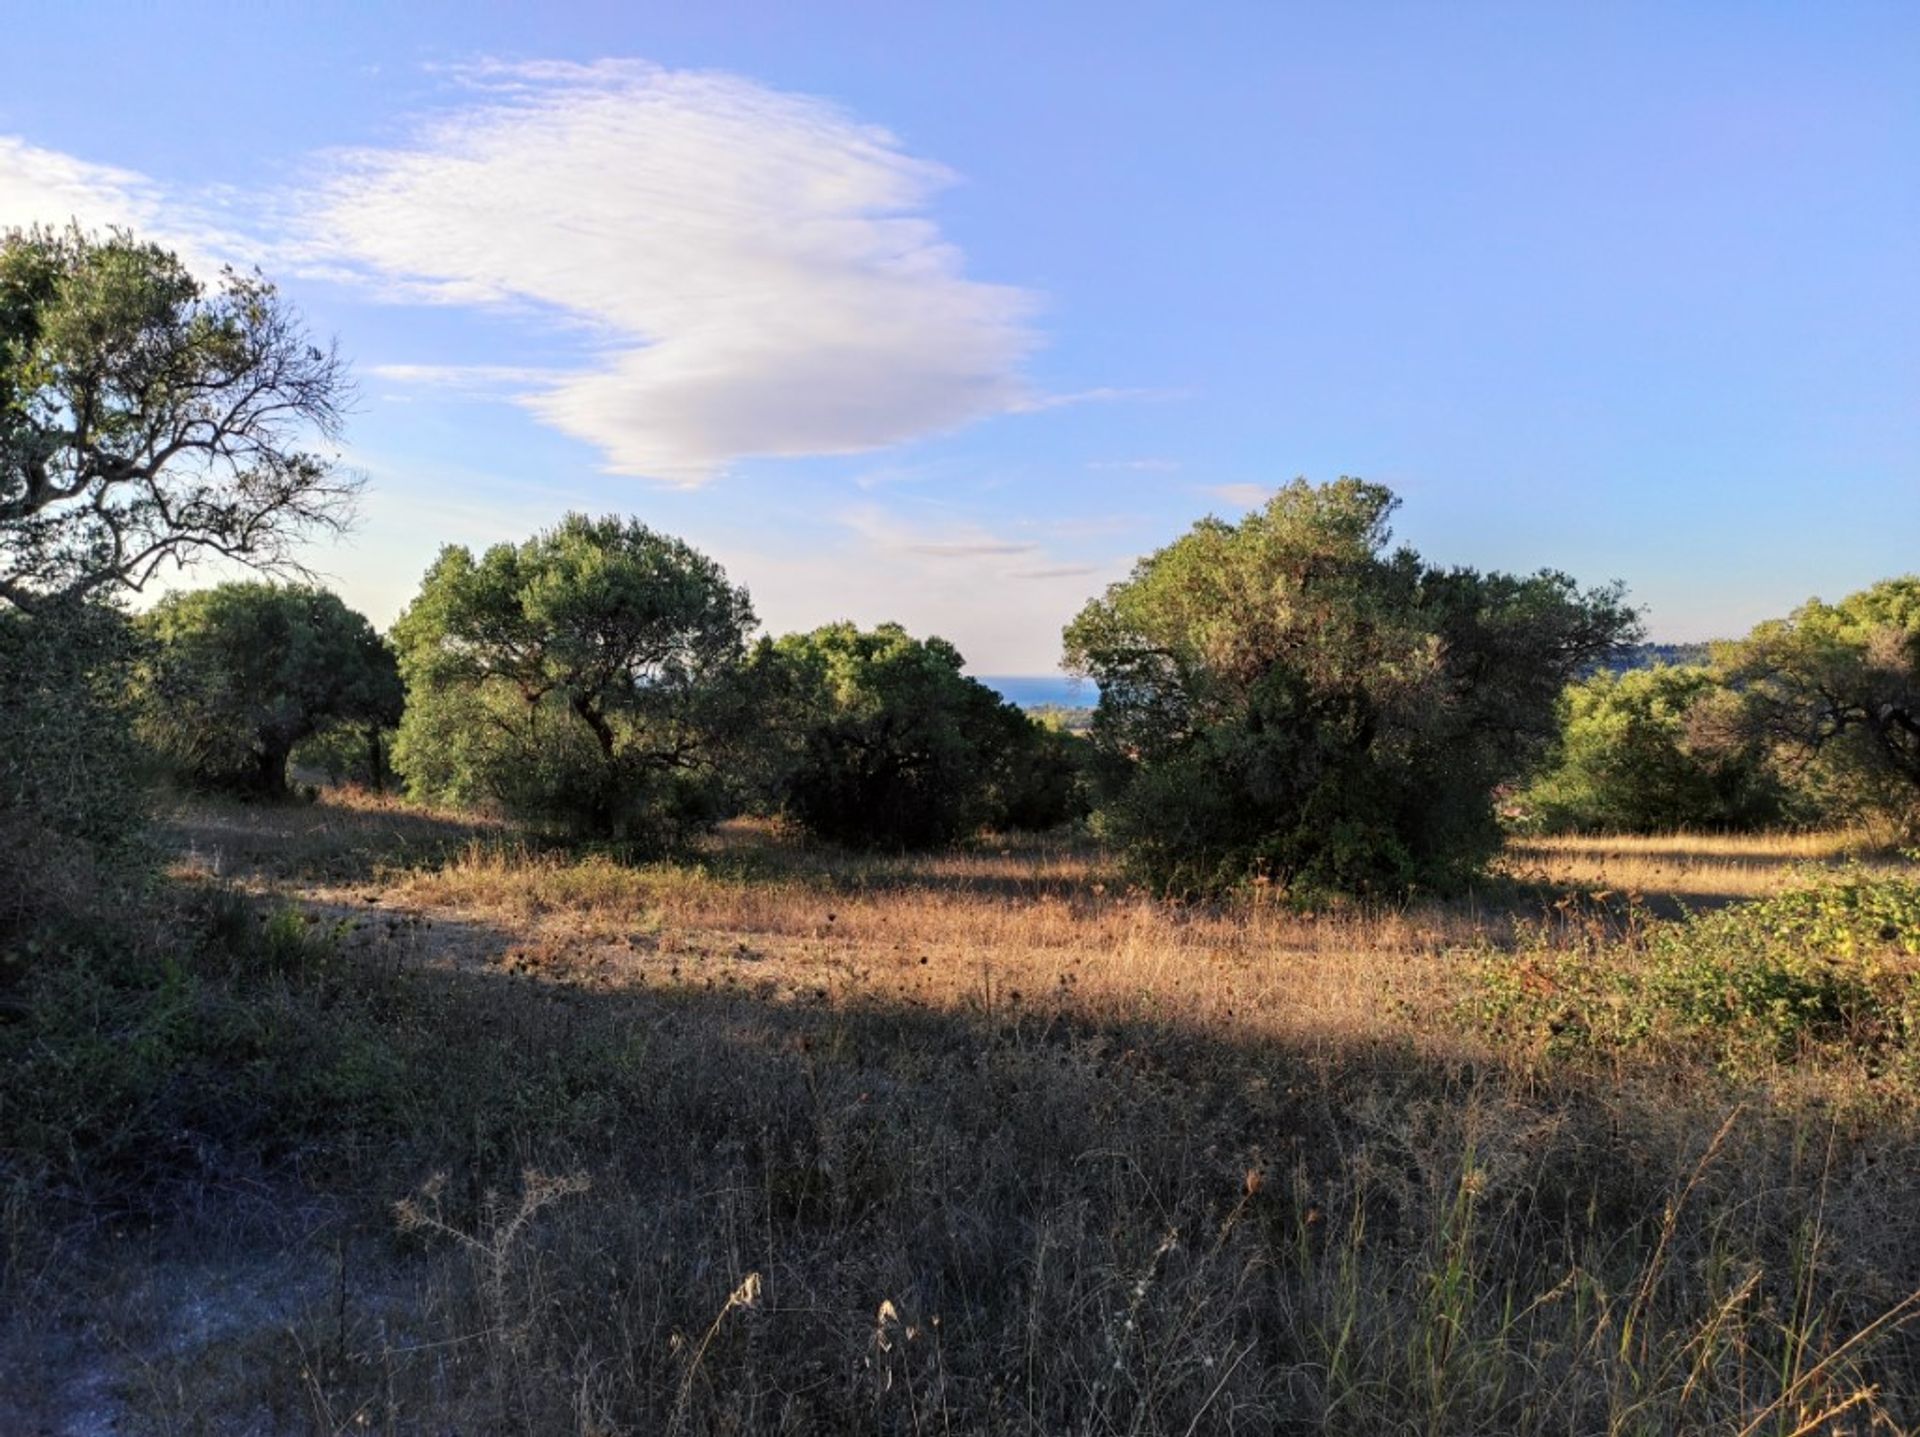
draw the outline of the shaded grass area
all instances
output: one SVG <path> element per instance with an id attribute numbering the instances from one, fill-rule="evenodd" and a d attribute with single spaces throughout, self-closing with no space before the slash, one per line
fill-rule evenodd
<path id="1" fill-rule="evenodd" d="M 219 877 L 315 882 L 364 882 L 390 872 L 436 865 L 466 845 L 505 836 L 503 825 L 474 815 L 430 808 L 392 797 L 349 788 L 332 788 L 311 803 L 253 804 L 203 797 L 179 800 L 160 818 L 158 835 L 182 870 Z"/>
<path id="2" fill-rule="evenodd" d="M 1166 911 L 1105 890 L 1091 858 L 1045 845 L 879 864 L 766 844 L 697 864 L 641 868 L 493 850 L 383 878 L 387 900 L 365 912 L 276 909 L 212 880 L 181 881 L 146 930 L 74 931 L 0 1028 L 6 1231 L 4 1368 L 44 1376 L 4 1417 L 24 1431 L 91 1401 L 133 1432 L 1451 1432 L 1904 1430 L 1920 1422 L 1920 1357 L 1900 1304 L 1920 1282 L 1920 1143 L 1905 1086 L 1853 1103 L 1841 1043 L 1734 1070 L 1681 1040 L 1617 1068 L 1516 1053 L 1504 1032 L 1450 1019 L 1478 970 L 1449 947 L 1473 918 Z M 1570 955 L 1582 930 L 1563 916 L 1540 932 Z M 600 955 L 589 987 L 564 959 Z"/>

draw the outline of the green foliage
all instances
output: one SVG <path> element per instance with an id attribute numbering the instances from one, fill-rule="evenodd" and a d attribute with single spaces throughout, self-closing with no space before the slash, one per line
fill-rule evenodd
<path id="1" fill-rule="evenodd" d="M 493 546 L 477 562 L 466 548 L 447 547 L 429 571 L 417 598 L 393 629 L 409 699 L 393 757 L 415 795 L 459 803 L 496 805 L 519 818 L 576 835 L 658 846 L 717 814 L 721 788 L 711 760 L 730 720 L 731 676 L 754 618 L 745 591 L 729 585 L 720 567 L 679 540 L 655 533 L 637 522 L 573 515 L 522 544 Z"/>
<path id="2" fill-rule="evenodd" d="M 173 253 L 118 232 L 94 238 L 78 230 L 0 230 L 0 598 L 21 607 L 123 585 L 138 588 L 165 566 L 212 554 L 270 568 L 288 561 L 292 544 L 306 533 L 338 527 L 350 510 L 357 485 L 301 443 L 334 438 L 352 387 L 340 360 L 310 343 L 296 317 L 262 278 L 227 271 L 211 294 Z"/>
<path id="3" fill-rule="evenodd" d="M 138 622 L 152 649 L 140 688 L 140 731 L 182 778 L 197 785 L 272 797 L 286 794 L 288 760 L 295 746 L 337 724 L 376 734 L 399 721 L 403 698 L 395 656 L 363 617 L 325 589 L 257 583 L 230 583 L 206 590 L 171 594 Z"/>
<path id="4" fill-rule="evenodd" d="M 1092 750 L 1086 736 L 1017 709 L 1010 715 L 1003 714 L 1006 741 L 999 754 L 991 826 L 1015 831 L 1042 832 L 1085 818 L 1089 812 Z"/>
<path id="5" fill-rule="evenodd" d="M 1819 1053 L 1868 1057 L 1914 1069 L 1920 1019 L 1920 881 L 1853 872 L 1825 878 L 1766 899 L 1647 928 L 1636 940 L 1586 952 L 1539 944 L 1482 959 L 1471 1009 L 1478 1020 L 1517 1040 L 1565 1050 L 1658 1049 L 1705 1053 L 1734 1072 Z"/>
<path id="6" fill-rule="evenodd" d="M 915 639 L 893 623 L 866 632 L 846 622 L 764 643 L 755 652 L 750 679 L 762 710 L 771 716 L 771 736 L 754 740 L 776 746 L 770 785 L 784 811 L 817 835 L 851 845 L 914 848 L 949 842 L 987 824 L 1045 829 L 1074 816 L 1078 787 L 1071 737 L 1044 729 L 987 687 L 963 674 L 963 657 L 941 638 Z"/>
<path id="7" fill-rule="evenodd" d="M 1559 703 L 1559 738 L 1548 766 L 1518 798 L 1530 825 L 1549 831 L 1662 832 L 1685 828 L 1750 829 L 1780 819 L 1785 794 L 1753 744 L 1730 744 L 1719 738 L 1719 709 L 1725 694 L 1709 668 L 1660 666 L 1615 674 L 1604 671 L 1569 687 Z"/>
<path id="8" fill-rule="evenodd" d="M 126 685 L 139 642 L 123 613 L 98 603 L 68 602 L 27 614 L 0 606 L 0 820 L 0 954 L 11 935 L 24 933 L 41 918 L 98 904 L 117 887 L 116 878 L 138 868 L 140 835 L 147 818 L 147 763 L 132 731 Z"/>
<path id="9" fill-rule="evenodd" d="M 1491 795 L 1550 741 L 1555 702 L 1567 679 L 1635 633 L 1635 619 L 1615 588 L 1583 591 L 1553 571 L 1525 577 L 1431 568 L 1407 548 L 1388 553 L 1388 519 L 1397 502 L 1385 487 L 1347 478 L 1318 488 L 1298 480 L 1236 526 L 1212 518 L 1136 565 L 1132 576 L 1086 607 L 1065 633 L 1068 664 L 1100 682 L 1094 733 L 1111 793 L 1098 821 L 1143 878 L 1170 892 L 1214 892 L 1254 876 L 1276 879 L 1294 891 L 1393 893 L 1459 882 L 1498 847 Z"/>
<path id="10" fill-rule="evenodd" d="M 1728 742 L 1758 742 L 1769 746 L 1783 770 L 1832 817 L 1879 819 L 1910 835 L 1920 831 L 1920 576 L 1885 580 L 1834 605 L 1812 599 L 1786 619 L 1759 624 L 1745 640 L 1720 647 L 1715 659 L 1724 683 L 1740 697 L 1725 726 Z"/>
<path id="11" fill-rule="evenodd" d="M 397 975 L 349 974 L 342 964 L 338 930 L 292 908 L 267 909 L 235 890 L 215 887 L 174 902 L 149 903 L 135 926 L 116 913 L 71 926 L 61 939 L 61 963 L 37 965 L 20 988 L 14 1023 L 0 1024 L 0 1081 L 14 1100 L 0 1110 L 0 1151 L 16 1171 L 34 1170 L 108 1191 L 123 1187 L 132 1201 L 154 1201 L 154 1182 L 192 1174 L 228 1144 L 257 1161 L 343 1134 L 392 1135 L 416 1095 L 427 1056 L 403 1052 L 373 1015 L 400 1016 L 408 989 Z"/>
<path id="12" fill-rule="evenodd" d="M 329 785 L 347 785 L 379 791 L 385 790 L 392 779 L 390 757 L 396 729 L 353 723 L 333 723 L 295 745 L 290 760 L 294 771 L 309 770 L 324 775 Z"/>

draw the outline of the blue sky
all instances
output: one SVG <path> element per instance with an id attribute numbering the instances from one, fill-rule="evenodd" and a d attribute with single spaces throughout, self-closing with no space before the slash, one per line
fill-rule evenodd
<path id="1" fill-rule="evenodd" d="M 846 617 L 947 635 L 983 673 L 1043 673 L 1057 661 L 1059 629 L 1085 599 L 1207 511 L 1233 516 L 1294 475 L 1372 477 L 1404 497 L 1397 534 L 1437 561 L 1625 580 L 1661 639 L 1706 638 L 1920 564 L 1920 6 L 885 4 L 173 6 L 91 3 L 8 23 L 7 85 L 0 92 L 0 224 L 79 217 L 164 235 L 200 263 L 257 262 L 354 362 L 362 391 L 344 456 L 371 480 L 358 533 L 311 559 L 380 624 L 395 616 L 441 543 L 519 539 L 570 508 L 629 512 L 720 557 L 776 632 Z"/>

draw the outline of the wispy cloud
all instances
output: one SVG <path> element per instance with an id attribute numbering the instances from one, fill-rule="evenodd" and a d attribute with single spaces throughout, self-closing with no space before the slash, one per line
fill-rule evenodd
<path id="1" fill-rule="evenodd" d="M 561 378 L 565 371 L 536 367 L 486 364 L 458 365 L 404 364 L 386 363 L 369 366 L 367 373 L 392 385 L 400 392 L 384 395 L 389 401 L 411 402 L 414 396 L 410 391 L 430 390 L 440 394 L 476 402 L 517 402 L 533 386 L 552 384 Z"/>
<path id="2" fill-rule="evenodd" d="M 951 560 L 971 560 L 1001 558 L 1037 552 L 1040 547 L 1036 542 L 1005 539 L 968 522 L 934 529 L 904 522 L 874 505 L 862 505 L 846 510 L 841 517 L 843 525 L 875 549 L 896 554 Z"/>
<path id="3" fill-rule="evenodd" d="M 1059 565 L 1061 566 L 1044 567 L 1009 571 L 1008 577 L 1025 580 L 1045 580 L 1076 577 L 1094 574 L 1099 570 L 1093 565 Z"/>
<path id="4" fill-rule="evenodd" d="M 1190 397 L 1191 390 L 1176 388 L 1149 388 L 1097 387 L 1079 391 L 1050 394 L 1023 395 L 1008 406 L 1016 412 L 1033 413 L 1086 404 L 1174 401 Z"/>
<path id="5" fill-rule="evenodd" d="M 1035 343 L 1026 293 L 966 278 L 961 256 L 924 213 L 951 174 L 825 101 L 771 90 L 730 74 L 676 72 L 633 61 L 588 64 L 487 65 L 458 72 L 469 102 L 422 124 L 405 146 L 331 154 L 312 193 L 295 202 L 308 240 L 288 256 L 333 277 L 356 276 L 398 298 L 541 311 L 578 328 L 592 350 L 588 368 L 530 382 L 520 401 L 545 421 L 600 448 L 611 471 L 698 484 L 741 456 L 850 453 L 939 431 L 1028 402 L 1018 368 Z"/>
<path id="6" fill-rule="evenodd" d="M 1273 487 L 1252 483 L 1230 483 L 1203 487 L 1203 492 L 1226 503 L 1245 509 L 1250 509 L 1264 504 L 1274 493 Z"/>
<path id="7" fill-rule="evenodd" d="M 257 249 L 229 228 L 207 200 L 166 194 L 160 185 L 138 172 L 90 162 L 62 152 L 35 146 L 16 136 L 0 136 L 0 228 L 78 225 L 92 232 L 124 227 L 175 250 L 197 274 L 214 275 L 223 261 L 246 259 Z"/>
<path id="8" fill-rule="evenodd" d="M 1166 458 L 1147 457 L 1143 458 L 1116 460 L 1089 461 L 1085 467 L 1091 471 L 1171 472 L 1179 471 L 1183 466 L 1180 461 Z"/>

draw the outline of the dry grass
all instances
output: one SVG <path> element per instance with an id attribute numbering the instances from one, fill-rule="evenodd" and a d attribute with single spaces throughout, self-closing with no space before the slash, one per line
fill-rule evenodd
<path id="1" fill-rule="evenodd" d="M 725 833 L 708 864 L 629 867 L 610 861 L 476 845 L 442 868 L 404 875 L 382 894 L 384 901 L 446 921 L 468 920 L 515 934 L 513 945 L 486 958 L 512 972 L 599 987 L 735 988 L 773 999 L 887 1001 L 936 1012 L 1003 1007 L 1042 1015 L 1062 1009 L 1131 1018 L 1178 1014 L 1183 1022 L 1225 1035 L 1317 1034 L 1333 1040 L 1380 1036 L 1433 993 L 1443 951 L 1479 930 L 1466 911 L 1380 912 L 1306 918 L 1277 904 L 1210 910 L 1180 909 L 1120 888 L 1087 848 L 1038 843 L 906 861 L 826 854 L 745 824 Z"/>
<path id="2" fill-rule="evenodd" d="M 236 1187 L 231 1156 L 175 1179 L 203 1208 L 103 1266 L 49 1256 L 80 1240 L 19 1218 L 12 1291 L 41 1353 L 84 1318 L 93 1356 L 64 1364 L 133 1432 L 1030 1433 L 1899 1432 L 1920 1426 L 1920 1350 L 1908 1328 L 1920 1264 L 1920 1107 L 1892 1091 L 1874 1108 L 1835 1101 L 1855 1074 L 1782 1067 L 1737 1081 L 1680 1051 L 1642 1068 L 1555 1067 L 1456 1020 L 1471 946 L 1540 944 L 1603 962 L 1626 917 L 1564 891 L 1589 859 L 1705 886 L 1699 864 L 1763 866 L 1841 857 L 1844 846 L 1539 845 L 1557 888 L 1504 884 L 1456 904 L 1306 917 L 1273 903 L 1177 909 L 1123 889 L 1091 848 L 1042 840 L 909 860 L 848 856 L 735 825 L 693 860 L 642 866 L 537 850 L 450 816 L 327 803 L 294 813 L 185 812 L 175 831 L 219 840 L 223 873 L 305 905 L 318 924 L 255 987 L 210 989 L 208 1012 L 296 1051 L 257 1101 L 262 1131 L 289 1133 L 275 1208 L 320 1188 L 342 1216 L 268 1247 L 236 1237 L 219 1264 L 242 1315 L 292 1250 L 308 1273 L 266 1322 L 216 1324 L 208 1341 L 159 1341 L 154 1291 L 183 1284 L 175 1312 L 205 1303 L 206 1234 Z"/>
<path id="3" fill-rule="evenodd" d="M 1884 841 L 1863 830 L 1759 834 L 1592 835 L 1531 838 L 1511 843 L 1501 869 L 1519 880 L 1641 897 L 1656 904 L 1698 906 L 1769 896 L 1821 869 L 1859 861 L 1879 871 L 1899 871 L 1905 866 L 1888 854 Z"/>

